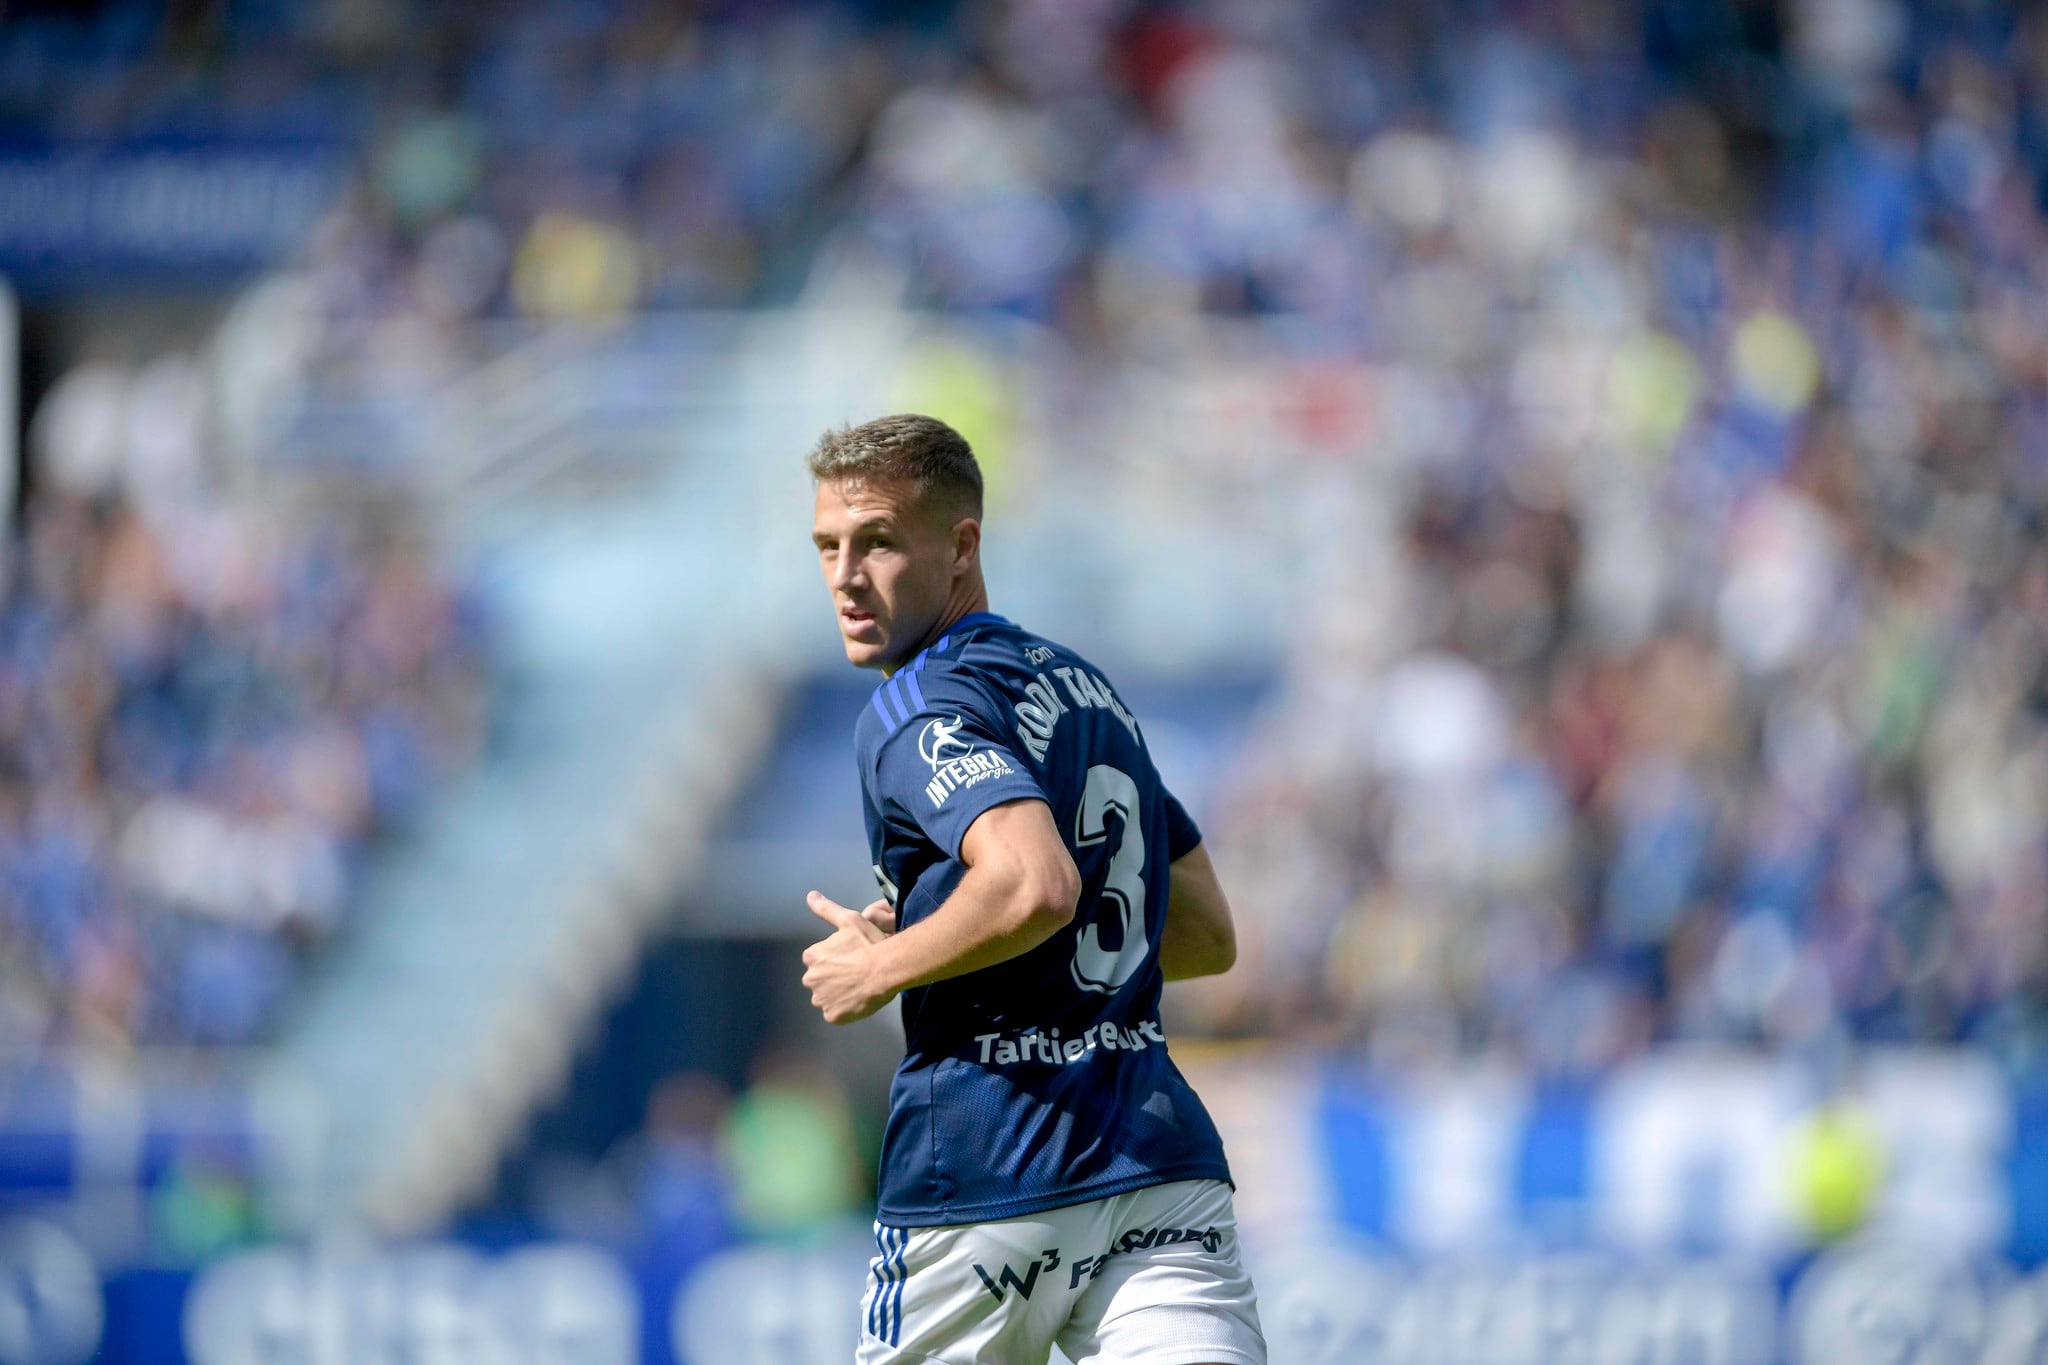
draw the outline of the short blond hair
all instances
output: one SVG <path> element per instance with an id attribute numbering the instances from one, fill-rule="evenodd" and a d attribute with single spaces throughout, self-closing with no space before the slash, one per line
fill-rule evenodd
<path id="1" fill-rule="evenodd" d="M 984 487 L 980 467 L 966 438 L 940 419 L 920 414 L 897 414 L 825 432 L 806 461 L 810 472 L 819 482 L 894 483 L 909 486 L 918 502 L 935 501 L 946 508 L 977 519 L 982 516 Z"/>

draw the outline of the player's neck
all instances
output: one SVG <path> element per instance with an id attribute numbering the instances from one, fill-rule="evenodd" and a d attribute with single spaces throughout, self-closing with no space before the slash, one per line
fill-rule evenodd
<path id="1" fill-rule="evenodd" d="M 903 662 L 883 670 L 884 677 L 891 677 L 900 668 L 945 637 L 960 620 L 975 613 L 989 611 L 988 597 L 985 586 L 978 580 L 961 586 L 933 626 L 906 655 Z"/>

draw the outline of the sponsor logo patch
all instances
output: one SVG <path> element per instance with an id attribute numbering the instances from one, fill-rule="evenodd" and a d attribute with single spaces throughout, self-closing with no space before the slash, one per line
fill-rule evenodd
<path id="1" fill-rule="evenodd" d="M 920 734 L 918 742 L 920 755 L 935 771 L 944 763 L 967 755 L 973 751 L 971 743 L 959 737 L 959 732 L 964 726 L 964 719 L 957 717 L 949 720 L 940 716 L 927 723 Z"/>
<path id="2" fill-rule="evenodd" d="M 976 747 L 959 733 L 964 727 L 964 719 L 938 717 L 926 723 L 918 738 L 919 753 L 932 768 L 933 775 L 925 790 L 934 809 L 941 808 L 954 792 L 990 779 L 1012 775 L 1015 771 L 1000 752 Z"/>

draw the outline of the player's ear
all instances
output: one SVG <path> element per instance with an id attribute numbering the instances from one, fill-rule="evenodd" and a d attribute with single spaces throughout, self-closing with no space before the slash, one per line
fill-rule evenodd
<path id="1" fill-rule="evenodd" d="M 964 573 L 977 563 L 981 530 L 978 520 L 973 518 L 963 518 L 955 523 L 952 532 L 953 568 L 956 573 Z"/>

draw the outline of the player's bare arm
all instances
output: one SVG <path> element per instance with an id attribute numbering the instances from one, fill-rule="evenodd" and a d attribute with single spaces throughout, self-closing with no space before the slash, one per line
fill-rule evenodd
<path id="1" fill-rule="evenodd" d="M 1072 921 L 1081 889 L 1079 874 L 1044 801 L 1014 800 L 988 809 L 969 826 L 960 853 L 968 868 L 947 900 L 928 917 L 899 934 L 885 934 L 872 912 L 855 912 L 812 890 L 809 907 L 834 928 L 832 934 L 806 950 L 804 983 L 828 1023 L 845 1024 L 869 1017 L 903 990 L 959 976 L 1014 958 L 1035 948 Z"/>
<path id="2" fill-rule="evenodd" d="M 1200 844 L 1170 865 L 1168 905 L 1160 949 L 1160 964 L 1166 980 L 1173 981 L 1220 974 L 1229 970 L 1236 961 L 1236 940 L 1230 907 L 1205 847 Z"/>

